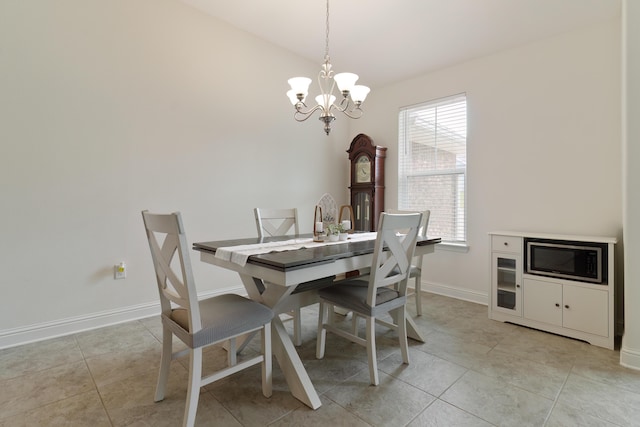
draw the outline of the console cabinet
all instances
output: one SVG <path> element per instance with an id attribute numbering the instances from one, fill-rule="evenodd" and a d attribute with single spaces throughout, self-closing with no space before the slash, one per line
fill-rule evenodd
<path id="1" fill-rule="evenodd" d="M 495 320 L 514 323 L 586 341 L 594 345 L 613 349 L 615 332 L 614 299 L 615 295 L 614 276 L 614 238 L 603 238 L 511 232 L 491 232 L 491 300 L 489 304 L 489 317 Z M 604 243 L 608 244 L 607 259 L 602 261 L 607 263 L 607 275 L 605 283 L 597 284 L 531 274 L 527 274 L 524 270 L 525 251 L 524 242 L 526 237 Z"/>

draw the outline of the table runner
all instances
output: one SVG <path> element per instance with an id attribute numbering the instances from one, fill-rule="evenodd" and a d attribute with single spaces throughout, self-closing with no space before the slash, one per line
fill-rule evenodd
<path id="1" fill-rule="evenodd" d="M 356 233 L 350 234 L 348 240 L 331 242 L 330 241 L 318 242 L 314 242 L 312 238 L 297 238 L 281 241 L 223 247 L 216 249 L 215 257 L 221 259 L 235 263 L 239 265 L 244 266 L 250 256 L 255 255 L 273 252 L 278 252 L 331 245 L 342 244 L 358 241 L 374 240 L 378 237 L 376 232 L 368 232 L 364 233 Z"/>

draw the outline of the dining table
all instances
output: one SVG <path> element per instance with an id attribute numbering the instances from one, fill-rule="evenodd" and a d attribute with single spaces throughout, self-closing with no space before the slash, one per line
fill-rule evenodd
<path id="1" fill-rule="evenodd" d="M 258 238 L 244 238 L 193 243 L 193 249 L 199 252 L 201 261 L 237 272 L 249 297 L 271 308 L 276 315 L 272 322 L 272 350 L 293 396 L 311 408 L 316 409 L 321 406 L 321 401 L 297 352 L 292 340 L 278 315 L 317 301 L 317 289 L 334 283 L 334 279 L 368 272 L 371 267 L 376 240 L 376 232 L 356 233 L 349 234 L 348 240 L 335 242 L 315 242 L 312 234 Z M 419 237 L 414 256 L 424 255 L 434 252 L 435 245 L 441 242 L 441 238 Z M 425 342 L 412 318 L 407 315 L 407 337 Z"/>

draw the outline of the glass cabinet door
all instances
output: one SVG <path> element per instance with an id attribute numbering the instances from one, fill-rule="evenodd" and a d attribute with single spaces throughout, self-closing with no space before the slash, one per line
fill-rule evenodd
<path id="1" fill-rule="evenodd" d="M 497 254 L 493 253 L 492 292 L 492 303 L 494 308 L 514 314 L 521 315 L 521 257 L 517 255 Z"/>

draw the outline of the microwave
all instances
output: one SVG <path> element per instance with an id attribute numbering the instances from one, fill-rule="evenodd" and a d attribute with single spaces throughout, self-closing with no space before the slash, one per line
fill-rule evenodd
<path id="1" fill-rule="evenodd" d="M 524 238 L 525 252 L 525 262 L 524 269 L 525 273 L 599 284 L 606 284 L 607 276 L 607 243 L 599 243 L 532 238 Z"/>

